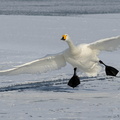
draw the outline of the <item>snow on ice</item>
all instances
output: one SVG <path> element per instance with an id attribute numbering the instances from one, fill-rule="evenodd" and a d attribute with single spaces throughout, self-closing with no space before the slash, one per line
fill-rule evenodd
<path id="1" fill-rule="evenodd" d="M 81 78 L 81 85 L 74 89 L 70 88 L 67 83 L 73 72 L 73 68 L 69 65 L 59 70 L 50 72 L 42 74 L 29 75 L 7 76 L 1 76 L 0 79 L 0 119 L 3 120 L 34 120 L 98 120 L 120 120 L 120 77 L 106 77 L 102 70 L 98 77 L 90 78 L 87 77 L 78 73 Z M 104 38 L 116 36 L 120 35 L 120 14 L 105 14 L 103 15 L 83 15 L 75 17 L 35 16 L 7 16 L 1 15 L 0 18 L 0 70 L 6 69 L 27 62 L 40 58 L 48 54 L 53 54 L 62 51 L 67 48 L 67 45 L 61 41 L 60 42 L 61 35 L 66 33 L 70 35 L 72 40 L 77 44 L 82 43 L 88 43 Z M 100 55 L 100 58 L 106 63 L 115 67 L 120 70 L 120 51 L 111 52 L 105 52 Z"/>

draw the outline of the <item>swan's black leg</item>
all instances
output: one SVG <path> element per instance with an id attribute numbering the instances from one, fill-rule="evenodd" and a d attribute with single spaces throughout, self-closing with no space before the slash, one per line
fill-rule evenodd
<path id="1" fill-rule="evenodd" d="M 75 87 L 79 85 L 80 83 L 80 79 L 77 75 L 76 72 L 77 68 L 74 68 L 74 72 L 73 77 L 69 80 L 68 84 L 69 86 L 74 88 Z"/>
<path id="2" fill-rule="evenodd" d="M 115 68 L 110 66 L 108 66 L 100 60 L 99 62 L 105 66 L 105 69 L 106 75 L 112 76 L 116 76 L 117 75 L 119 71 Z"/>

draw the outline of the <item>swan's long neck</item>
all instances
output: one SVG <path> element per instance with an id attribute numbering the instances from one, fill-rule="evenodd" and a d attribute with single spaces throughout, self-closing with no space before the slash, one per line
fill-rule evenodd
<path id="1" fill-rule="evenodd" d="M 71 51 L 75 49 L 75 46 L 71 40 L 69 38 L 69 42 L 68 40 L 67 43 Z"/>

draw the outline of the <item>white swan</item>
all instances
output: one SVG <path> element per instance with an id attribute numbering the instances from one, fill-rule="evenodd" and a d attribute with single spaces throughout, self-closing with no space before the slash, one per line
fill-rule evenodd
<path id="1" fill-rule="evenodd" d="M 9 75 L 26 74 L 41 73 L 46 72 L 52 70 L 60 69 L 60 68 L 65 66 L 67 62 L 73 66 L 74 68 L 76 67 L 80 70 L 84 72 L 89 76 L 96 76 L 100 70 L 101 66 L 99 61 L 101 60 L 98 57 L 98 53 L 99 55 L 100 51 L 112 51 L 117 49 L 120 48 L 120 36 L 116 37 L 109 38 L 100 40 L 97 41 L 89 44 L 81 44 L 77 46 L 74 45 L 70 38 L 66 33 L 65 35 L 63 35 L 61 40 L 66 41 L 69 47 L 69 48 L 62 52 L 54 55 L 47 56 L 43 58 L 27 63 L 16 67 L 11 69 L 0 71 L 0 75 Z"/>

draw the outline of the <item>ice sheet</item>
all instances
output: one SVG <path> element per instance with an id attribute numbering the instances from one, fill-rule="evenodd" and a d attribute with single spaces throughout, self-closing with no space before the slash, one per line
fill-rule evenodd
<path id="1" fill-rule="evenodd" d="M 73 89 L 67 86 L 67 82 L 72 75 L 73 71 L 72 67 L 69 65 L 64 68 L 60 70 L 47 73 L 39 75 L 40 74 L 32 75 L 4 76 L 0 77 L 0 119 L 3 120 L 33 120 L 31 119 L 38 120 L 120 120 L 120 92 L 119 94 L 120 86 L 120 77 L 114 78 L 109 77 L 107 78 L 102 70 L 98 78 L 88 78 L 85 76 L 81 77 L 81 84 L 78 88 Z M 64 42 L 60 41 L 61 35 L 66 33 L 70 35 L 75 44 L 85 43 L 89 43 L 103 38 L 109 37 L 116 36 L 120 35 L 120 14 L 105 14 L 103 15 L 84 15 L 77 17 L 68 17 L 34 16 L 0 16 L 0 70 L 10 68 L 14 66 L 40 58 L 48 54 L 58 53 L 62 51 L 68 47 Z M 120 69 L 120 65 L 119 61 L 120 57 L 120 51 L 116 51 L 111 53 L 105 52 L 100 55 L 100 58 L 108 64 Z M 82 75 L 79 73 L 80 76 Z"/>

